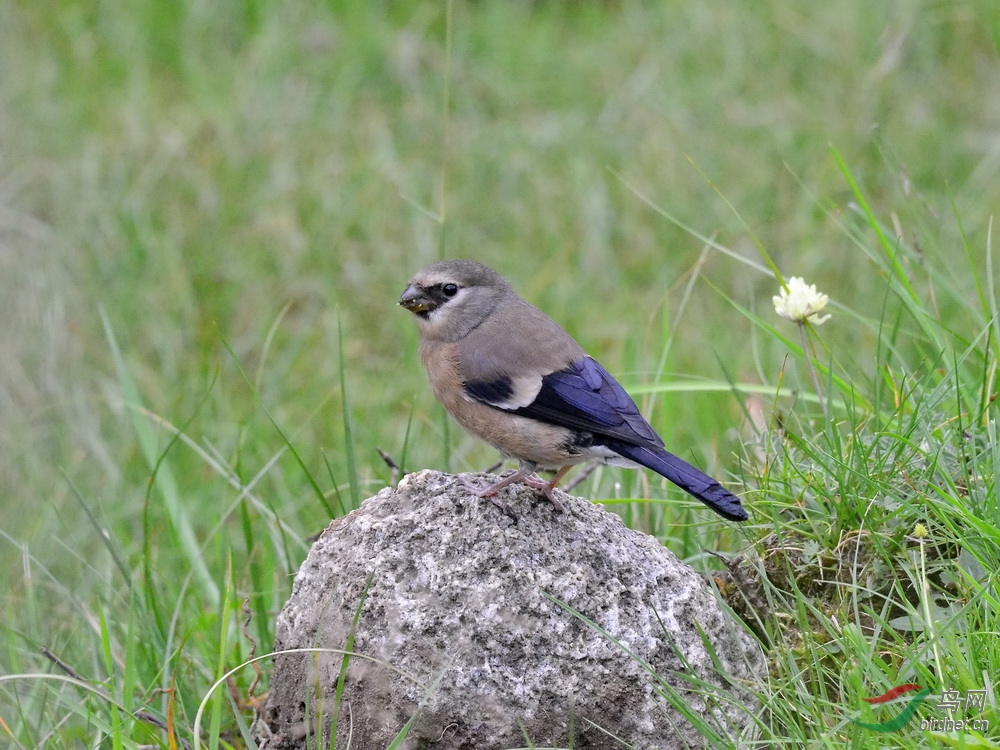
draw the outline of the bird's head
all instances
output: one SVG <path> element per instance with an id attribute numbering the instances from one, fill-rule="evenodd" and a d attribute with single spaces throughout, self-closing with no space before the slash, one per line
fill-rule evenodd
<path id="1" fill-rule="evenodd" d="M 514 293 L 508 283 L 497 273 L 485 265 L 470 260 L 449 260 L 432 264 L 414 275 L 399 300 L 399 305 L 414 313 L 423 334 L 444 341 L 457 341 L 481 324 L 505 296 Z"/>

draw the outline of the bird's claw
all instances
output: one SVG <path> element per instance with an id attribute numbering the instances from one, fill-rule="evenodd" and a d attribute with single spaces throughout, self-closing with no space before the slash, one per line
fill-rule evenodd
<path id="1" fill-rule="evenodd" d="M 554 485 L 550 482 L 535 476 L 521 478 L 521 483 L 533 489 L 540 490 L 542 494 L 546 497 L 559 512 L 564 513 L 566 512 L 565 506 L 556 497 L 554 493 Z"/>
<path id="2" fill-rule="evenodd" d="M 516 523 L 517 519 L 510 505 L 502 500 L 498 497 L 496 484 L 488 487 L 482 488 L 462 477 L 458 477 L 459 481 L 466 490 L 475 496 L 488 498 L 493 504 Z"/>
<path id="3" fill-rule="evenodd" d="M 519 470 L 485 488 L 481 488 L 462 477 L 458 477 L 461 484 L 470 492 L 479 497 L 487 497 L 499 508 L 512 517 L 509 505 L 500 500 L 497 496 L 498 491 L 509 484 L 518 483 L 523 484 L 533 489 L 540 490 L 559 512 L 565 512 L 565 506 L 555 497 L 553 482 L 546 481 L 533 474 L 525 474 Z"/>

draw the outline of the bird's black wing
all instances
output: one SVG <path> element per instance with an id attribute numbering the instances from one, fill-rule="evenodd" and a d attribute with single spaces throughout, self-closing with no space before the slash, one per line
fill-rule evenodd
<path id="1" fill-rule="evenodd" d="M 600 364 L 590 357 L 582 357 L 565 368 L 541 377 L 541 386 L 531 403 L 513 408 L 504 408 L 502 404 L 510 402 L 515 392 L 515 384 L 510 378 L 502 377 L 486 382 L 467 382 L 464 387 L 467 394 L 477 400 L 511 413 L 564 427 L 585 431 L 636 445 L 661 447 L 664 443 L 642 416 L 634 402 L 624 389 Z"/>
<path id="2" fill-rule="evenodd" d="M 607 371 L 593 359 L 586 357 L 574 362 L 567 368 L 543 376 L 536 397 L 528 405 L 508 408 L 502 405 L 524 403 L 526 393 L 518 393 L 520 384 L 504 376 L 489 381 L 466 383 L 465 389 L 470 397 L 507 412 L 561 426 L 591 433 L 596 444 L 603 445 L 620 456 L 652 469 L 702 501 L 721 516 L 734 521 L 743 521 L 749 518 L 739 499 L 712 477 L 664 449 L 662 440 L 641 415 L 632 399 Z"/>

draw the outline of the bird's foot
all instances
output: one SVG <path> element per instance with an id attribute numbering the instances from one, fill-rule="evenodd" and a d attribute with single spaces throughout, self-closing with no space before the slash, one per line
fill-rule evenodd
<path id="1" fill-rule="evenodd" d="M 523 476 L 519 482 L 533 489 L 540 490 L 545 496 L 559 512 L 565 512 L 565 507 L 559 499 L 555 496 L 554 491 L 556 484 L 562 476 L 562 471 L 551 480 L 547 481 L 534 474 Z"/>
<path id="2" fill-rule="evenodd" d="M 533 470 L 522 467 L 493 484 L 483 489 L 461 477 L 460 480 L 467 490 L 480 497 L 487 497 L 499 507 L 507 512 L 509 506 L 501 501 L 496 496 L 499 490 L 511 484 L 518 483 L 523 484 L 533 489 L 540 490 L 559 512 L 565 512 L 565 507 L 555 495 L 553 489 L 570 467 L 564 467 L 549 481 L 544 480 L 536 475 Z"/>
<path id="3" fill-rule="evenodd" d="M 498 508 L 516 522 L 517 518 L 509 504 L 500 499 L 497 495 L 497 490 L 507 485 L 506 479 L 487 487 L 482 488 L 474 483 L 467 480 L 463 477 L 458 477 L 459 481 L 466 490 L 477 497 L 487 497 Z"/>

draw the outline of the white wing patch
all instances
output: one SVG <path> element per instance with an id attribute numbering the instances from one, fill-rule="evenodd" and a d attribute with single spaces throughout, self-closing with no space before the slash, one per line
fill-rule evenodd
<path id="1" fill-rule="evenodd" d="M 541 389 L 542 383 L 542 377 L 536 374 L 510 379 L 511 392 L 510 396 L 501 401 L 492 401 L 491 405 L 501 409 L 514 410 L 528 406 L 533 403 Z"/>

